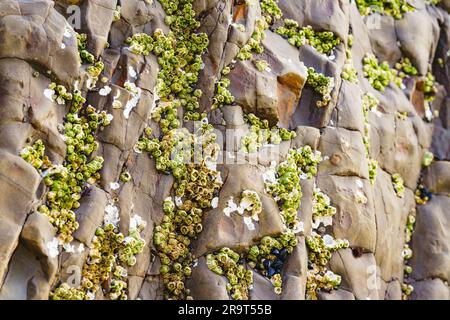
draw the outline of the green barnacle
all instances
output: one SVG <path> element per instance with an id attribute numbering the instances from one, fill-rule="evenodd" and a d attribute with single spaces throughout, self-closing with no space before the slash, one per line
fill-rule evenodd
<path id="1" fill-rule="evenodd" d="M 123 182 L 127 182 L 130 181 L 131 177 L 130 173 L 127 171 L 123 171 L 120 175 L 119 179 Z"/>
<path id="2" fill-rule="evenodd" d="M 426 151 L 423 156 L 422 163 L 423 166 L 426 167 L 430 166 L 433 160 L 434 160 L 434 156 L 432 152 L 428 151 Z"/>
<path id="3" fill-rule="evenodd" d="M 268 70 L 269 66 L 269 63 L 267 61 L 263 60 L 254 60 L 254 64 L 256 67 L 260 72 Z"/>
<path id="4" fill-rule="evenodd" d="M 393 174 L 391 178 L 394 189 L 398 197 L 402 198 L 404 195 L 404 182 L 402 178 L 399 174 L 395 173 L 397 174 Z"/>
<path id="5" fill-rule="evenodd" d="M 45 154 L 45 146 L 42 140 L 38 139 L 32 146 L 28 146 L 21 150 L 20 155 L 23 159 L 32 165 L 35 169 L 40 170 L 51 168 L 52 164 L 48 157 Z"/>
<path id="6" fill-rule="evenodd" d="M 121 18 L 121 6 L 117 5 L 114 11 L 114 15 L 113 20 L 115 22 L 120 20 Z"/>
<path id="7" fill-rule="evenodd" d="M 343 67 L 342 74 L 341 72 L 341 77 L 345 80 L 349 81 L 349 82 L 354 84 L 358 84 L 357 72 L 355 68 L 354 68 L 351 51 L 348 48 L 346 51 L 346 61 Z"/>
<path id="8" fill-rule="evenodd" d="M 363 142 L 365 146 L 365 154 L 368 159 L 370 152 L 370 131 L 369 116 L 369 112 L 375 110 L 378 106 L 379 102 L 372 94 L 368 93 L 367 93 L 362 96 L 362 106 L 364 118 L 364 123 Z"/>
<path id="9" fill-rule="evenodd" d="M 330 198 L 319 189 L 314 187 L 313 194 L 313 216 L 312 216 L 314 224 L 313 227 L 318 226 L 321 222 L 325 225 L 330 225 L 332 217 L 336 214 L 336 208 L 330 205 Z"/>
<path id="10" fill-rule="evenodd" d="M 349 248 L 349 243 L 345 240 L 335 239 L 329 235 L 322 236 L 318 234 L 313 234 L 315 235 L 306 238 L 306 243 L 309 251 L 308 256 L 309 263 L 307 275 L 306 292 L 307 299 L 317 300 L 317 292 L 320 290 L 324 290 L 329 291 L 336 288 L 340 284 L 341 280 L 340 276 L 335 274 L 326 267 L 332 255 L 332 253 L 342 248 Z"/>

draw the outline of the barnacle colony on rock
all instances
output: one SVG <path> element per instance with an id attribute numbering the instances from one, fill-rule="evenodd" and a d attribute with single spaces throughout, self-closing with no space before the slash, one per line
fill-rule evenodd
<path id="1" fill-rule="evenodd" d="M 80 205 L 81 192 L 90 185 L 94 184 L 100 177 L 99 172 L 104 161 L 102 157 L 96 156 L 90 159 L 90 155 L 99 147 L 95 139 L 95 134 L 98 128 L 109 125 L 110 121 L 107 113 L 103 111 L 99 113 L 91 106 L 84 106 L 85 100 L 78 91 L 70 92 L 62 86 L 51 83 L 49 89 L 54 91 L 48 99 L 70 104 L 70 110 L 66 117 L 63 138 L 67 146 L 67 155 L 63 165 L 53 165 L 45 155 L 45 148 L 41 140 L 37 140 L 33 146 L 26 147 L 21 153 L 22 158 L 30 163 L 37 169 L 41 170 L 44 182 L 48 189 L 45 202 L 38 208 L 39 212 L 49 217 L 50 221 L 58 230 L 58 237 L 61 243 L 70 243 L 73 239 L 72 234 L 78 227 L 74 212 Z"/>

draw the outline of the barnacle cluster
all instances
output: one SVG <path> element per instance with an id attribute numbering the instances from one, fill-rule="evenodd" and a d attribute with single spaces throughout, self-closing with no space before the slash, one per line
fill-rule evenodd
<path id="1" fill-rule="evenodd" d="M 87 49 L 87 35 L 85 34 L 78 34 L 76 35 L 77 39 L 77 45 L 79 53 L 80 58 L 82 62 L 93 64 L 95 60 L 94 55 L 88 52 Z"/>
<path id="2" fill-rule="evenodd" d="M 136 255 L 142 252 L 145 242 L 141 237 L 140 233 L 145 226 L 145 223 L 135 228 L 130 228 L 130 234 L 126 237 L 121 233 L 118 232 L 116 227 L 111 223 L 107 223 L 102 227 L 97 228 L 90 248 L 87 262 L 83 266 L 81 283 L 78 288 L 69 287 L 66 283 L 61 284 L 49 297 L 54 300 L 85 300 L 92 299 L 103 284 L 111 278 L 108 295 L 111 300 L 127 300 L 127 284 L 125 280 L 127 275 L 126 266 L 133 266 L 136 262 Z"/>
<path id="3" fill-rule="evenodd" d="M 365 148 L 365 154 L 368 161 L 369 180 L 373 184 L 375 183 L 378 165 L 378 162 L 370 157 L 370 131 L 369 116 L 369 112 L 376 109 L 379 103 L 379 102 L 371 93 L 367 93 L 362 96 L 362 106 L 364 118 L 364 124 L 363 141 Z"/>
<path id="4" fill-rule="evenodd" d="M 365 147 L 365 153 L 368 158 L 370 151 L 370 131 L 369 116 L 369 112 L 376 109 L 379 103 L 379 102 L 372 94 L 368 93 L 367 93 L 362 96 L 362 107 L 364 119 L 364 125 L 363 140 Z"/>
<path id="5" fill-rule="evenodd" d="M 415 199 L 416 203 L 421 205 L 425 204 L 430 200 L 431 200 L 433 196 L 431 192 L 422 184 L 419 184 L 415 192 Z"/>
<path id="6" fill-rule="evenodd" d="M 298 227 L 299 223 L 297 216 L 297 212 L 301 202 L 302 193 L 300 185 L 300 179 L 307 179 L 311 178 L 317 174 L 317 165 L 321 158 L 320 151 L 313 151 L 311 147 L 307 145 L 296 150 L 290 150 L 286 160 L 277 165 L 274 171 L 265 177 L 265 187 L 267 192 L 272 195 L 279 205 L 283 221 L 288 228 L 295 229 Z"/>
<path id="7" fill-rule="evenodd" d="M 286 141 L 290 140 L 296 136 L 295 131 L 290 131 L 284 128 L 270 127 L 269 121 L 265 119 L 263 121 L 253 113 L 248 113 L 250 114 L 245 115 L 245 120 L 249 125 L 249 133 L 242 137 L 240 143 L 240 149 L 245 152 L 250 153 L 258 151 L 261 146 L 265 143 L 279 145 L 282 141 Z"/>
<path id="8" fill-rule="evenodd" d="M 355 0 L 361 15 L 369 15 L 374 13 L 378 13 L 394 17 L 396 19 L 401 19 L 405 13 L 416 10 L 413 6 L 409 4 L 407 0 Z M 435 1 L 437 0 L 430 0 Z"/>
<path id="9" fill-rule="evenodd" d="M 98 148 L 98 144 L 95 140 L 95 132 L 101 127 L 109 125 L 110 119 L 105 111 L 99 113 L 90 105 L 84 107 L 85 100 L 77 90 L 70 94 L 70 109 L 64 124 L 64 137 L 67 147 L 67 154 L 63 165 L 54 165 L 44 156 L 45 148 L 41 142 L 36 142 L 34 146 L 25 148 L 21 153 L 23 158 L 32 164 L 38 169 L 46 169 L 42 175 L 48 190 L 45 203 L 38 208 L 39 212 L 49 217 L 51 223 L 57 228 L 59 241 L 63 243 L 70 243 L 72 239 L 72 234 L 78 227 L 74 211 L 80 206 L 81 192 L 97 181 L 100 177 L 99 172 L 104 161 L 102 157 L 96 156 L 90 159 L 90 155 Z M 68 93 L 64 96 L 69 97 Z"/>
<path id="10" fill-rule="evenodd" d="M 305 45 L 309 45 L 316 49 L 319 52 L 325 54 L 331 54 L 335 47 L 340 44 L 341 40 L 333 32 L 329 31 L 322 31 L 320 32 L 312 30 L 314 29 L 310 26 L 302 27 L 300 28 L 298 24 L 295 20 L 289 19 L 284 19 L 284 25 L 277 28 L 276 32 L 280 35 L 286 38 L 291 45 L 298 47 Z"/>
<path id="11" fill-rule="evenodd" d="M 356 69 L 354 67 L 352 55 L 350 49 L 346 49 L 346 59 L 341 75 L 342 78 L 354 84 L 358 84 L 358 80 L 357 73 Z"/>
<path id="12" fill-rule="evenodd" d="M 334 88 L 335 84 L 333 77 L 328 77 L 323 74 L 316 72 L 314 68 L 310 67 L 308 69 L 308 76 L 306 84 L 311 87 L 312 87 L 314 91 L 322 96 L 322 100 L 317 102 L 317 107 L 321 108 L 327 106 L 331 99 L 331 93 Z"/>
<path id="13" fill-rule="evenodd" d="M 113 21 L 115 21 L 115 22 L 120 20 L 121 18 L 121 6 L 117 5 L 114 11 Z"/>
<path id="14" fill-rule="evenodd" d="M 322 236 L 313 231 L 312 234 L 306 238 L 306 242 L 308 249 L 308 268 L 306 288 L 306 299 L 317 300 L 317 294 L 319 290 L 324 290 L 329 291 L 336 288 L 340 284 L 341 280 L 340 276 L 327 269 L 327 265 L 333 253 L 339 249 L 349 247 L 349 244 L 347 240 L 334 239 L 333 237 L 327 234 Z"/>
<path id="15" fill-rule="evenodd" d="M 216 82 L 215 95 L 213 98 L 213 102 L 212 107 L 213 110 L 219 108 L 224 105 L 228 105 L 233 103 L 235 99 L 235 98 L 228 89 L 231 83 L 229 79 L 225 76 L 229 74 L 231 68 L 227 67 L 222 70 L 222 76 L 220 80 Z"/>
<path id="16" fill-rule="evenodd" d="M 404 277 L 402 285 L 402 293 L 403 291 L 402 299 L 406 301 L 414 289 L 412 285 L 406 282 L 409 276 L 412 272 L 412 268 L 409 264 L 409 260 L 411 259 L 412 255 L 412 251 L 410 247 L 410 242 L 411 242 L 414 229 L 415 221 L 415 210 L 412 210 L 407 217 L 407 221 L 405 231 L 405 241 L 404 248 L 402 254 L 404 261 Z"/>
<path id="17" fill-rule="evenodd" d="M 280 9 L 277 4 L 278 0 L 262 0 L 260 1 L 261 11 L 262 13 L 267 22 L 267 23 L 271 24 L 275 21 L 281 19 L 283 15 Z"/>
<path id="18" fill-rule="evenodd" d="M 379 91 L 384 91 L 385 89 L 391 82 L 395 84 L 399 87 L 402 87 L 402 78 L 398 74 L 398 70 L 394 69 L 391 69 L 389 65 L 386 61 L 379 63 L 378 59 L 372 54 L 367 54 L 363 59 L 363 67 L 364 77 L 366 77 L 373 88 Z"/>
<path id="19" fill-rule="evenodd" d="M 373 184 L 374 184 L 376 180 L 376 178 L 378 166 L 379 165 L 377 160 L 370 158 L 368 158 L 368 163 L 369 179 L 372 185 Z"/>
<path id="20" fill-rule="evenodd" d="M 52 166 L 52 164 L 48 157 L 45 154 L 45 146 L 42 140 L 35 140 L 35 143 L 31 146 L 27 146 L 21 150 L 20 155 L 23 159 L 32 165 L 35 169 L 41 171 L 47 169 Z"/>
<path id="21" fill-rule="evenodd" d="M 403 178 L 399 175 L 401 174 L 396 173 L 391 176 L 392 183 L 397 196 L 401 198 L 404 196 L 404 191 L 405 191 L 404 187 L 404 183 Z"/>
<path id="22" fill-rule="evenodd" d="M 328 226 L 332 224 L 332 218 L 336 213 L 336 208 L 330 205 L 330 198 L 319 189 L 320 188 L 315 187 L 313 191 L 313 205 L 312 209 L 313 215 L 312 213 L 313 227 L 314 229 L 318 228 L 321 223 L 324 226 Z"/>
<path id="23" fill-rule="evenodd" d="M 167 114 L 176 114 L 176 108 L 182 106 L 185 111 L 185 119 L 192 120 L 200 120 L 200 115 L 197 111 L 199 107 L 198 101 L 202 94 L 201 90 L 193 88 L 198 80 L 198 75 L 203 65 L 201 57 L 210 43 L 205 33 L 196 33 L 195 30 L 201 25 L 196 19 L 191 0 L 185 1 L 172 1 L 166 0 L 160 2 L 167 15 L 165 21 L 170 28 L 169 34 L 165 36 L 161 29 L 155 30 L 153 37 L 143 34 L 136 34 L 127 40 L 133 53 L 146 55 L 152 52 L 157 56 L 161 69 L 158 76 L 157 92 L 162 104 L 165 104 L 165 112 L 161 114 L 162 118 Z"/>
<path id="24" fill-rule="evenodd" d="M 279 236 L 275 238 L 270 236 L 263 237 L 258 245 L 255 245 L 250 248 L 247 255 L 248 263 L 251 268 L 256 268 L 261 274 L 270 279 L 274 287 L 274 292 L 277 294 L 281 294 L 282 290 L 282 281 L 281 274 L 284 263 L 289 255 L 297 245 L 298 241 L 293 231 L 288 229 Z"/>
<path id="25" fill-rule="evenodd" d="M 206 257 L 206 263 L 209 269 L 219 275 L 223 275 L 228 279 L 227 290 L 233 300 L 249 300 L 249 290 L 252 286 L 253 280 L 253 272 L 245 267 L 244 263 L 241 260 L 240 255 L 229 248 L 225 247 L 213 254 L 208 254 Z"/>
<path id="26" fill-rule="evenodd" d="M 140 139 L 137 147 L 150 153 L 155 160 L 157 169 L 173 175 L 175 179 L 174 188 L 175 202 L 170 198 L 165 200 L 163 206 L 164 215 L 162 223 L 156 227 L 153 242 L 156 248 L 162 264 L 160 271 L 165 288 L 165 297 L 173 299 L 190 299 L 189 290 L 184 287 L 185 279 L 190 276 L 193 259 L 189 246 L 191 242 L 202 230 L 202 219 L 204 211 L 213 206 L 213 200 L 217 195 L 222 185 L 219 172 L 209 167 L 207 162 L 214 162 L 217 156 L 217 144 L 214 143 L 216 138 L 211 126 L 205 123 L 201 129 L 202 139 L 198 139 L 195 134 L 190 133 L 187 129 L 173 130 L 166 134 L 160 142 L 157 138 L 151 139 L 145 136 Z M 204 154 L 197 155 L 193 150 L 204 150 Z M 200 143 L 203 148 L 197 148 L 193 145 Z M 192 163 L 191 159 L 197 159 L 200 163 Z"/>
<path id="27" fill-rule="evenodd" d="M 65 87 L 66 86 L 60 85 L 55 84 L 57 83 L 51 82 L 48 87 L 48 88 L 44 90 L 44 94 L 47 98 L 53 102 L 56 101 L 59 105 L 63 105 L 67 103 L 73 99 L 74 98 L 73 94 Z M 80 99 L 80 96 L 76 96 L 75 98 Z"/>
<path id="28" fill-rule="evenodd" d="M 399 71 L 399 74 L 398 74 L 400 78 L 404 78 L 407 76 L 415 76 L 419 73 L 418 72 L 417 68 L 413 66 L 409 58 L 405 57 L 395 64 L 395 68 Z"/>
<path id="29" fill-rule="evenodd" d="M 426 102 L 430 102 L 434 101 L 437 90 L 435 83 L 435 78 L 431 72 L 428 72 L 425 77 L 424 80 L 424 92 L 425 100 Z"/>
<path id="30" fill-rule="evenodd" d="M 215 142 L 217 137 L 213 131 L 213 127 L 207 123 L 206 115 L 198 113 L 199 99 L 202 95 L 201 89 L 195 89 L 199 72 L 203 68 L 202 56 L 209 43 L 207 35 L 195 31 L 201 25 L 196 19 L 191 0 L 179 0 L 175 1 L 163 0 L 159 1 L 167 15 L 165 21 L 171 31 L 166 35 L 158 28 L 151 37 L 143 37 L 148 46 L 147 51 L 154 53 L 157 57 L 161 69 L 158 75 L 156 91 L 159 98 L 152 112 L 152 117 L 159 125 L 163 135 L 159 138 L 151 138 L 151 132 L 146 130 L 136 146 L 137 149 L 147 151 L 155 160 L 157 170 L 174 175 L 173 196 L 164 201 L 163 208 L 164 216 L 161 223 L 155 227 L 153 242 L 161 262 L 160 273 L 164 288 L 164 299 L 192 299 L 189 289 L 185 287 L 185 279 L 191 275 L 191 269 L 194 259 L 189 244 L 202 230 L 202 219 L 204 211 L 212 207 L 222 185 L 220 174 L 214 167 L 218 146 Z M 203 125 L 193 134 L 184 128 L 176 130 L 181 124 L 176 111 L 181 106 L 184 110 L 184 120 L 202 120 Z"/>
<path id="31" fill-rule="evenodd" d="M 259 18 L 255 20 L 255 28 L 250 38 L 245 45 L 241 48 L 236 56 L 236 58 L 242 61 L 253 59 L 253 53 L 260 54 L 265 50 L 261 43 L 266 37 L 265 31 L 270 27 L 267 21 L 271 21 L 272 17 L 271 15 L 272 11 L 266 6 L 267 9 L 265 19 Z M 224 67 L 221 72 L 221 76 L 216 83 L 215 92 L 211 109 L 213 110 L 234 102 L 235 98 L 228 89 L 230 85 L 230 80 L 226 77 L 231 71 L 232 64 L 231 64 Z M 259 71 L 262 71 L 268 69 L 265 61 L 262 60 L 253 62 Z M 238 30 L 245 31 L 245 27 L 242 25 L 238 25 Z M 276 4 L 273 0 L 267 0 L 267 5 Z"/>
<path id="32" fill-rule="evenodd" d="M 257 18 L 255 22 L 255 28 L 250 38 L 246 44 L 242 47 L 237 55 L 237 58 L 242 61 L 252 59 L 253 53 L 260 54 L 265 50 L 261 44 L 262 40 L 264 40 L 266 36 L 265 32 L 269 27 L 269 26 L 266 20 L 261 18 Z"/>
<path id="33" fill-rule="evenodd" d="M 149 55 L 152 51 L 154 47 L 154 41 L 152 37 L 144 33 L 136 33 L 126 39 L 126 42 L 129 46 L 129 50 L 135 54 L 142 55 Z"/>
<path id="34" fill-rule="evenodd" d="M 104 64 L 102 61 L 98 61 L 94 63 L 86 68 L 87 71 L 90 77 L 95 81 L 96 81 L 103 70 L 104 68 Z"/>

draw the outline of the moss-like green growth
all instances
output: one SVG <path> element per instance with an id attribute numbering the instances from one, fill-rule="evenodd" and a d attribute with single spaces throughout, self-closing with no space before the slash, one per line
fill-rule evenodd
<path id="1" fill-rule="evenodd" d="M 161 141 L 144 136 L 139 141 L 137 145 L 138 149 L 149 152 L 155 160 L 157 169 L 167 174 L 172 174 L 175 179 L 173 190 L 175 197 L 175 203 L 171 197 L 165 200 L 163 206 L 164 216 L 161 224 L 155 227 L 153 241 L 161 261 L 160 271 L 164 286 L 164 297 L 168 299 L 191 299 L 190 292 L 184 285 L 186 278 L 190 276 L 193 257 L 190 251 L 190 243 L 203 230 L 202 221 L 204 211 L 212 207 L 213 198 L 217 196 L 222 184 L 219 172 L 208 167 L 206 161 L 214 161 L 217 157 L 218 146 L 215 142 L 217 138 L 211 125 L 205 123 L 198 133 L 202 135 L 202 140 L 186 129 L 168 131 L 164 136 Z M 203 150 L 203 154 L 196 154 L 194 150 Z M 192 164 L 192 159 L 198 160 L 198 164 Z"/>
<path id="2" fill-rule="evenodd" d="M 228 279 L 227 290 L 233 300 L 249 300 L 249 289 L 253 283 L 253 275 L 252 271 L 246 269 L 243 263 L 240 263 L 240 255 L 229 248 L 224 247 L 214 254 L 208 254 L 206 258 L 206 263 L 209 269 L 219 275 L 223 275 Z"/>
<path id="3" fill-rule="evenodd" d="M 203 66 L 201 56 L 207 49 L 209 42 L 207 35 L 204 33 L 197 33 L 196 30 L 201 24 L 195 18 L 196 15 L 192 5 L 193 0 L 185 1 L 178 0 L 174 1 L 165 0 L 160 2 L 164 9 L 167 15 L 165 19 L 166 24 L 170 27 L 170 31 L 168 35 L 164 35 L 163 30 L 156 29 L 152 37 L 145 34 L 136 34 L 126 40 L 130 45 L 130 50 L 137 54 L 145 54 L 153 53 L 158 57 L 158 61 L 161 69 L 158 75 L 157 92 L 161 102 L 165 104 L 169 104 L 173 110 L 169 114 L 176 114 L 176 108 L 182 106 L 185 110 L 185 120 L 200 120 L 200 114 L 196 111 L 200 108 L 198 101 L 202 94 L 201 90 L 193 88 L 198 80 L 198 75 Z M 161 119 L 164 120 L 164 113 Z"/>
<path id="4" fill-rule="evenodd" d="M 413 6 L 409 4 L 407 0 L 356 0 L 356 3 L 361 14 L 365 16 L 370 14 L 377 13 L 394 17 L 396 19 L 401 19 L 405 13 L 410 12 L 416 10 Z M 437 1 L 433 0 L 431 1 Z"/>
<path id="5" fill-rule="evenodd" d="M 400 174 L 393 174 L 391 178 L 393 186 L 397 196 L 401 198 L 404 196 L 404 182 Z"/>
<path id="6" fill-rule="evenodd" d="M 335 36 L 333 32 L 327 31 L 318 32 L 313 30 L 312 26 L 308 26 L 300 28 L 297 22 L 293 20 L 289 19 L 284 19 L 284 25 L 277 28 L 276 32 L 287 39 L 290 44 L 297 47 L 300 47 L 304 45 L 309 45 L 316 49 L 319 52 L 325 54 L 330 54 L 341 41 L 339 37 Z"/>
<path id="7" fill-rule="evenodd" d="M 328 77 L 322 74 L 317 72 L 312 67 L 308 67 L 308 76 L 306 84 L 311 87 L 314 91 L 322 96 L 322 100 L 317 102 L 317 107 L 321 108 L 327 106 L 331 99 L 331 93 L 334 88 L 335 84 L 333 77 Z"/>
<path id="8" fill-rule="evenodd" d="M 372 54 L 366 54 L 363 60 L 363 65 L 364 77 L 366 77 L 373 88 L 379 91 L 384 91 L 387 86 L 391 83 L 393 83 L 401 88 L 402 86 L 402 78 L 398 76 L 398 71 L 390 68 L 389 64 L 386 62 L 379 63 L 378 59 Z"/>

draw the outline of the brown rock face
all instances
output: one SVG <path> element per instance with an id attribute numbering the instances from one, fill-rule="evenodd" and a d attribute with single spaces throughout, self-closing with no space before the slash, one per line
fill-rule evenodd
<path id="1" fill-rule="evenodd" d="M 348 241 L 348 248 L 339 248 L 328 257 L 326 269 L 341 277 L 339 286 L 317 291 L 317 299 L 328 300 L 402 299 L 406 283 L 414 287 L 409 299 L 450 299 L 450 70 L 449 66 L 450 0 L 444 0 L 437 6 L 414 0 L 415 10 L 396 19 L 388 15 L 361 16 L 354 0 L 275 0 L 284 17 L 269 22 L 260 39 L 258 26 L 267 14 L 261 1 L 188 0 L 195 12 L 196 30 L 208 36 L 208 49 L 202 54 L 190 55 L 196 42 L 180 48 L 181 38 L 160 50 L 154 42 L 148 56 L 132 51 L 126 39 L 140 33 L 154 37 L 160 30 L 168 37 L 173 27 L 175 12 L 167 15 L 164 4 L 181 1 L 133 0 L 0 0 L 0 299 L 48 299 L 62 283 L 79 288 L 83 269 L 93 264 L 100 227 L 117 212 L 116 227 L 129 242 L 138 216 L 147 223 L 139 234 L 146 243 L 120 276 L 127 286 L 125 291 L 129 299 L 157 300 L 167 298 L 166 258 L 174 249 L 162 254 L 153 237 L 169 218 L 164 202 L 181 185 L 171 168 L 159 170 L 161 164 L 136 144 L 145 136 L 160 143 L 166 132 L 163 127 L 172 110 L 162 112 L 163 120 L 157 123 L 154 110 L 174 99 L 172 78 L 192 78 L 191 92 L 175 98 L 182 106 L 173 120 L 180 119 L 180 126 L 194 132 L 192 121 L 184 121 L 192 96 L 198 95 L 198 110 L 218 133 L 221 161 L 216 166 L 224 185 L 212 195 L 211 206 L 202 212 L 201 231 L 187 245 L 189 268 L 183 269 L 187 281 L 175 281 L 176 290 L 186 290 L 193 299 L 232 299 L 230 275 L 213 272 L 205 257 L 227 246 L 240 255 L 237 263 L 254 274 L 247 297 L 252 300 L 305 300 L 311 283 L 312 250 L 307 241 L 314 231 Z M 96 141 L 95 150 L 87 158 L 102 157 L 104 161 L 94 184 L 86 183 L 92 176 L 78 175 L 71 185 L 85 180 L 79 193 L 69 194 L 65 201 L 77 199 L 73 211 L 77 225 L 69 246 L 58 242 L 58 230 L 66 226 L 63 220 L 49 218 L 42 206 L 49 200 L 48 178 L 57 168 L 66 168 L 73 148 L 66 133 L 71 106 L 47 96 L 50 83 L 62 85 L 70 92 L 79 92 L 86 100 L 82 110 L 94 109 L 112 116 L 110 124 L 87 137 L 80 133 L 77 138 Z M 307 145 L 323 156 L 312 178 L 300 177 L 301 202 L 293 213 L 304 227 L 293 236 L 298 241 L 279 269 L 283 289 L 278 293 L 271 279 L 249 261 L 247 252 L 268 236 L 276 238 L 287 232 L 282 210 L 288 201 L 268 192 L 264 179 L 273 166 L 287 159 L 290 152 Z M 375 90 L 364 75 L 363 57 L 370 53 L 393 68 L 401 58 L 408 58 L 417 70 L 417 76 L 405 76 L 401 89 L 392 82 L 382 91 Z M 295 46 L 277 32 L 285 19 L 295 20 L 301 28 L 310 25 L 315 32 L 330 31 L 341 40 L 329 55 L 317 50 L 326 41 Z M 291 130 L 297 134 L 278 143 L 254 141 L 255 152 L 243 153 L 240 142 L 261 128 L 249 125 L 246 116 L 251 113 L 275 127 Z M 225 215 L 231 197 L 237 205 L 245 189 L 256 192 L 263 210 L 248 224 L 248 216 L 235 212 Z M 334 80 L 328 104 L 318 109 L 317 103 L 322 97 L 308 80 L 308 68 Z M 23 157 L 23 151 L 40 139 L 53 166 L 39 171 Z M 327 195 L 336 211 L 330 225 L 314 226 L 319 191 Z M 235 102 L 212 111 L 218 81 L 224 76 L 231 81 L 228 90 Z M 92 64 L 81 59 L 77 34 L 87 34 L 86 50 L 104 65 L 96 80 L 92 75 Z M 111 299 L 113 267 L 90 298 Z M 434 75 L 437 92 L 429 104 L 427 73 Z M 405 231 L 414 216 L 415 225 L 409 245 L 413 256 L 409 259 Z M 238 59 L 242 47 L 258 44 L 250 59 Z M 368 93 L 380 102 L 371 110 L 364 110 L 363 99 Z M 171 48 L 178 53 L 175 70 L 166 71 Z M 357 74 L 354 82 L 342 76 L 349 61 Z M 168 243 L 182 243 L 181 230 Z M 183 67 L 184 60 L 195 59 L 195 66 Z M 430 151 L 435 157 L 431 163 L 424 162 Z M 176 139 L 172 136 L 163 142 L 169 144 Z M 290 181 L 289 174 L 277 178 Z M 71 4 L 78 10 L 66 11 Z M 79 19 L 79 28 L 71 23 Z M 413 269 L 405 273 L 405 264 Z M 92 115 L 88 127 L 96 120 Z M 394 184 L 399 175 L 402 183 Z"/>

